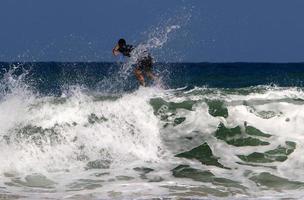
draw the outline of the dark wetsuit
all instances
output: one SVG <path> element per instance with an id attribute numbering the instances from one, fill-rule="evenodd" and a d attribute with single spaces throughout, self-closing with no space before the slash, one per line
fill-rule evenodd
<path id="1" fill-rule="evenodd" d="M 118 51 L 124 55 L 125 56 L 130 57 L 131 51 L 135 48 L 131 45 L 125 45 L 123 46 L 118 48 Z"/>
<path id="2" fill-rule="evenodd" d="M 146 52 L 144 53 L 147 54 L 143 56 L 138 59 L 136 65 L 137 65 L 136 68 L 140 70 L 149 71 L 151 71 L 152 70 L 153 60 L 151 56 Z M 121 47 L 117 50 L 125 56 L 130 57 L 131 55 L 131 53 L 134 48 L 132 45 L 126 45 Z"/>

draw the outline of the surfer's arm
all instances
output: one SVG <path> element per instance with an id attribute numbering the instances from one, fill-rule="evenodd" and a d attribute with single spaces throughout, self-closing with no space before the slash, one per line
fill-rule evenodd
<path id="1" fill-rule="evenodd" d="M 114 56 L 118 56 L 120 53 L 118 49 L 119 49 L 119 46 L 117 45 L 113 48 L 112 52 Z"/>

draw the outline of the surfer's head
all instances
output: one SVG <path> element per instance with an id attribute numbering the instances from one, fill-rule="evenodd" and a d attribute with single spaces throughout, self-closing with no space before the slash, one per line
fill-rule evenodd
<path id="1" fill-rule="evenodd" d="M 126 45 L 126 43 L 125 39 L 122 38 L 118 40 L 118 45 L 121 47 Z"/>

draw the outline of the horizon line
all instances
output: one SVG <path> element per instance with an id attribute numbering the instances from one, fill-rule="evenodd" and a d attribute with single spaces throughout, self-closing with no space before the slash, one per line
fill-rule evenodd
<path id="1" fill-rule="evenodd" d="M 184 62 L 155 62 L 155 64 L 243 64 L 241 63 L 246 64 L 304 64 L 304 61 L 292 61 L 284 62 L 258 61 L 237 61 L 221 62 L 223 61 L 215 62 L 206 61 L 192 62 L 186 61 Z M 107 64 L 122 63 L 124 62 L 106 61 L 0 61 L 0 63 L 5 63 L 9 64 L 16 63 L 67 63 L 73 64 L 78 63 L 102 63 Z"/>

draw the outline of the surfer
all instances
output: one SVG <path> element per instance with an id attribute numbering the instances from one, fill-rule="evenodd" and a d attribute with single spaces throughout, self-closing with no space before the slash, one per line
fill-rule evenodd
<path id="1" fill-rule="evenodd" d="M 153 60 L 150 54 L 146 51 L 142 52 L 141 51 L 141 55 L 139 55 L 136 62 L 136 66 L 134 70 L 135 75 L 140 84 L 140 85 L 145 86 L 145 83 L 144 74 L 150 79 L 154 80 L 155 78 L 155 76 L 152 71 Z M 133 46 L 126 43 L 125 39 L 119 39 L 118 43 L 117 44 L 113 49 L 112 52 L 114 56 L 116 56 L 120 54 L 127 57 L 131 57 L 131 52 L 135 49 Z"/>

